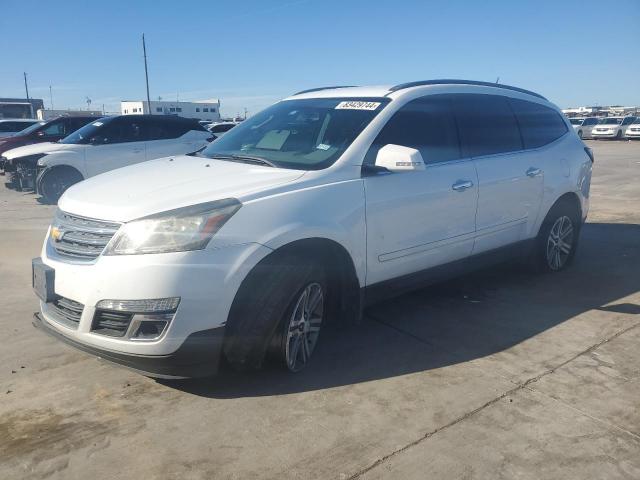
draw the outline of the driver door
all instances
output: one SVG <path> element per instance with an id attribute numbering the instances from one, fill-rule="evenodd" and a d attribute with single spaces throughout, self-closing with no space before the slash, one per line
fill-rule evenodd
<path id="1" fill-rule="evenodd" d="M 426 165 L 424 170 L 396 173 L 379 173 L 364 177 L 366 201 L 367 237 L 367 286 L 465 258 L 471 254 L 474 242 L 478 187 L 476 171 L 472 159 L 462 158 L 451 102 L 447 95 L 432 95 L 413 100 L 396 112 L 379 134 L 366 158 L 366 163 L 373 164 L 378 150 L 385 145 L 394 144 L 419 150 Z"/>
<path id="2" fill-rule="evenodd" d="M 86 165 L 87 178 L 115 169 L 141 162 L 146 161 L 144 130 L 144 117 L 123 116 L 109 123 L 92 138 L 87 146 L 85 159 Z"/>

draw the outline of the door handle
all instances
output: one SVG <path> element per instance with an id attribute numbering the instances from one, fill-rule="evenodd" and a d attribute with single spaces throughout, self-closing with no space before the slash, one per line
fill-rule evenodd
<path id="1" fill-rule="evenodd" d="M 471 181 L 460 180 L 458 181 L 452 185 L 452 189 L 455 191 L 459 191 L 460 192 L 470 188 L 473 187 L 473 182 Z"/>
<path id="2" fill-rule="evenodd" d="M 534 167 L 530 167 L 526 172 L 526 175 L 530 177 L 535 177 L 541 174 L 542 172 L 542 170 L 538 168 Z"/>

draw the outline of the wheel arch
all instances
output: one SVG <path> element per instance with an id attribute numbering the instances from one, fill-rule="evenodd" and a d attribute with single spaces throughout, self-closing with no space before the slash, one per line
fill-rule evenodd
<path id="1" fill-rule="evenodd" d="M 38 176 L 36 181 L 37 191 L 40 192 L 40 185 L 44 178 L 53 173 L 57 173 L 63 171 L 77 173 L 84 181 L 85 177 L 77 168 L 70 165 L 64 164 L 57 164 L 52 166 L 45 168 Z"/>
<path id="2" fill-rule="evenodd" d="M 312 259 L 325 269 L 329 277 L 330 294 L 337 301 L 333 307 L 337 310 L 332 312 L 340 321 L 355 322 L 360 320 L 362 304 L 360 283 L 354 261 L 347 248 L 335 240 L 323 237 L 311 237 L 291 241 L 277 248 L 261 260 L 254 268 L 266 262 L 277 262 L 282 258 L 296 257 Z M 252 274 L 250 270 L 247 278 Z"/>
<path id="3" fill-rule="evenodd" d="M 538 228 L 538 233 L 540 232 L 549 213 L 559 205 L 567 205 L 576 210 L 580 222 L 584 221 L 583 220 L 583 213 L 582 204 L 579 196 L 576 192 L 570 191 L 572 192 L 567 192 L 560 196 L 551 206 L 546 213 L 540 224 Z"/>

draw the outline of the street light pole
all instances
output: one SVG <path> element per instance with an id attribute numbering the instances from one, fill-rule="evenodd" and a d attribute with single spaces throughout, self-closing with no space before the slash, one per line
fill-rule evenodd
<path id="1" fill-rule="evenodd" d="M 146 89 L 148 108 L 149 113 L 151 116 L 152 112 L 150 102 L 149 86 L 148 75 L 147 59 L 146 50 L 146 46 L 144 32 L 142 35 L 144 62 L 145 69 Z"/>

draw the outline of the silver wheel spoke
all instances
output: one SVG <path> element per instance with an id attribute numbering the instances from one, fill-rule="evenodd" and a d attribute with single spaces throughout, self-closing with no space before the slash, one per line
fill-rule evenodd
<path id="1" fill-rule="evenodd" d="M 285 332 L 287 336 L 285 350 L 286 362 L 290 370 L 295 372 L 301 370 L 308 362 L 316 345 L 323 318 L 323 306 L 324 298 L 322 286 L 317 283 L 310 283 L 299 295 Z"/>

